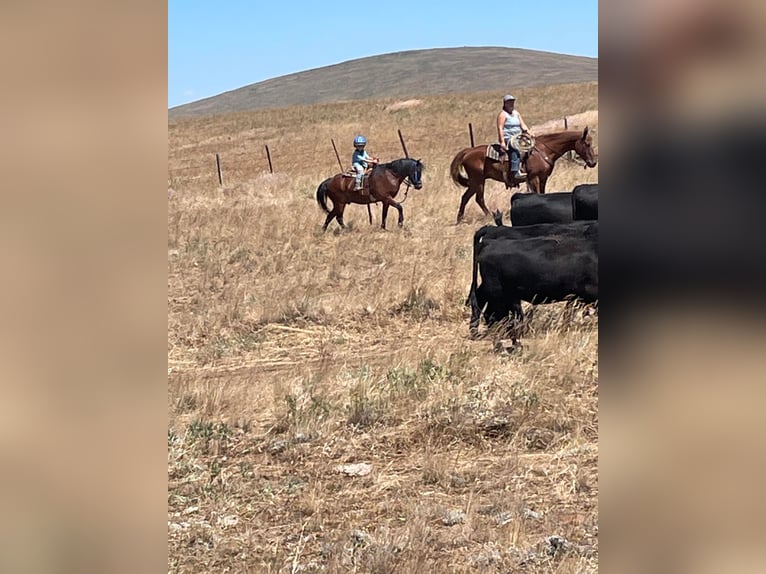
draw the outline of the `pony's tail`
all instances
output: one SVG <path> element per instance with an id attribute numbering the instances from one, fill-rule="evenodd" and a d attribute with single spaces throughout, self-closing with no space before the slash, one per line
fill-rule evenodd
<path id="1" fill-rule="evenodd" d="M 465 148 L 457 153 L 450 165 L 450 174 L 454 183 L 464 187 L 468 187 L 469 183 L 467 178 L 463 176 L 460 172 L 462 166 L 462 162 L 465 155 L 471 148 Z"/>
<path id="2" fill-rule="evenodd" d="M 331 178 L 325 180 L 318 186 L 316 194 L 317 201 L 319 205 L 326 213 L 330 213 L 330 210 L 327 205 L 326 201 L 327 185 Z"/>

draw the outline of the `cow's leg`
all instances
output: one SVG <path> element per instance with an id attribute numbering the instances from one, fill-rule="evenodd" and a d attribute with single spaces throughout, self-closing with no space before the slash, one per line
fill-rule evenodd
<path id="1" fill-rule="evenodd" d="M 471 338 L 474 339 L 478 338 L 479 334 L 478 329 L 479 327 L 481 314 L 486 304 L 486 299 L 484 292 L 483 285 L 479 285 L 476 289 L 477 290 L 468 297 L 471 305 L 471 319 L 469 325 L 469 330 Z M 485 323 L 486 321 L 486 314 L 485 316 Z"/>
<path id="2" fill-rule="evenodd" d="M 508 337 L 512 340 L 512 348 L 520 348 L 521 344 L 519 340 L 519 331 L 524 318 L 520 299 L 512 302 L 510 309 L 510 313 L 511 317 L 509 321 L 507 332 Z"/>
<path id="3" fill-rule="evenodd" d="M 480 268 L 483 280 L 481 287 L 477 291 L 477 301 L 486 302 L 486 308 L 484 312 L 484 316 L 488 331 L 496 342 L 496 349 L 498 339 L 502 337 L 503 332 L 507 327 L 508 315 L 514 301 L 508 299 L 508 294 L 503 292 L 503 285 L 495 269 L 484 269 Z"/>
<path id="4" fill-rule="evenodd" d="M 485 319 L 487 323 L 488 333 L 491 333 L 492 339 L 494 341 L 493 346 L 496 351 L 502 350 L 503 346 L 501 341 L 508 337 L 508 331 L 510 326 L 509 321 L 509 313 L 511 309 L 508 303 L 503 301 L 489 301 L 485 313 Z"/>

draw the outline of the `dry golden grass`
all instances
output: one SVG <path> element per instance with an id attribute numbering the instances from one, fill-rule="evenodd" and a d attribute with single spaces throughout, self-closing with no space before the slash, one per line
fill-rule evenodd
<path id="1" fill-rule="evenodd" d="M 597 568 L 597 322 L 593 317 L 564 321 L 559 304 L 538 309 L 521 352 L 510 356 L 492 353 L 490 341 L 469 341 L 465 300 L 470 281 L 472 232 L 485 221 L 474 203 L 469 204 L 467 225 L 453 225 L 461 190 L 452 184 L 447 169 L 454 154 L 468 143 L 467 121 L 472 121 L 477 144 L 494 139 L 494 119 L 502 93 L 422 98 L 420 106 L 386 111 L 395 100 L 315 106 L 174 122 L 169 129 L 168 272 L 168 504 L 169 572 L 595 572 Z M 401 127 L 411 154 L 425 162 L 424 189 L 410 192 L 405 204 L 405 229 L 378 230 L 380 207 L 372 207 L 376 225 L 369 227 L 364 206 L 347 207 L 348 231 L 320 233 L 324 217 L 313 196 L 319 181 L 338 171 L 329 138 L 334 138 L 347 166 L 351 138 L 360 131 L 368 137 L 370 151 L 387 161 L 402 156 L 396 129 Z M 598 108 L 596 84 L 518 90 L 519 108 L 531 124 Z M 549 183 L 550 190 L 569 190 L 575 183 L 597 181 L 598 171 L 560 160 Z M 488 183 L 488 205 L 507 210 L 509 195 L 500 183 Z M 339 465 L 356 461 L 372 464 L 370 475 L 352 478 L 336 471 Z M 223 157 L 224 187 L 216 185 L 214 153 Z M 277 174 L 268 174 L 262 145 L 270 146 Z M 566 537 L 568 547 L 555 553 L 546 536 Z"/>

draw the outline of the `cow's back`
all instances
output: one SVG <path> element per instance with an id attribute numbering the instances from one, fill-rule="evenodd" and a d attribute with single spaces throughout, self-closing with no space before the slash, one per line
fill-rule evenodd
<path id="1" fill-rule="evenodd" d="M 598 220 L 598 184 L 582 184 L 575 187 L 572 192 L 572 208 L 574 220 Z"/>
<path id="2" fill-rule="evenodd" d="M 513 300 L 523 300 L 531 302 L 559 301 L 574 297 L 587 302 L 595 302 L 598 298 L 598 239 L 597 224 L 593 223 L 594 232 L 588 235 L 556 235 L 510 240 L 496 239 L 487 241 L 477 260 L 483 283 L 487 283 L 490 296 Z"/>
<path id="3" fill-rule="evenodd" d="M 548 223 L 569 223 L 573 221 L 572 204 L 572 192 L 558 192 L 549 194 L 523 193 L 516 193 L 511 198 L 510 218 L 513 226 L 523 226 Z"/>

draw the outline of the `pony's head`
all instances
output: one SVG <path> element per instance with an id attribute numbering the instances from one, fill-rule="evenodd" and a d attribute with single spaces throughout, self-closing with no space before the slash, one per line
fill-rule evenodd
<path id="1" fill-rule="evenodd" d="M 409 181 L 411 182 L 415 189 L 422 189 L 422 174 L 423 166 L 422 162 L 418 159 L 419 160 L 412 160 L 412 166 L 408 174 Z"/>
<path id="2" fill-rule="evenodd" d="M 581 137 L 575 142 L 575 151 L 581 159 L 585 162 L 587 166 L 592 168 L 596 166 L 597 160 L 593 146 L 593 141 L 591 132 L 589 127 L 585 127 Z"/>
<path id="3" fill-rule="evenodd" d="M 401 158 L 386 164 L 380 164 L 374 169 L 387 169 L 396 174 L 401 179 L 407 178 L 410 184 L 416 189 L 422 189 L 422 173 L 424 166 L 420 160 L 409 158 Z"/>

